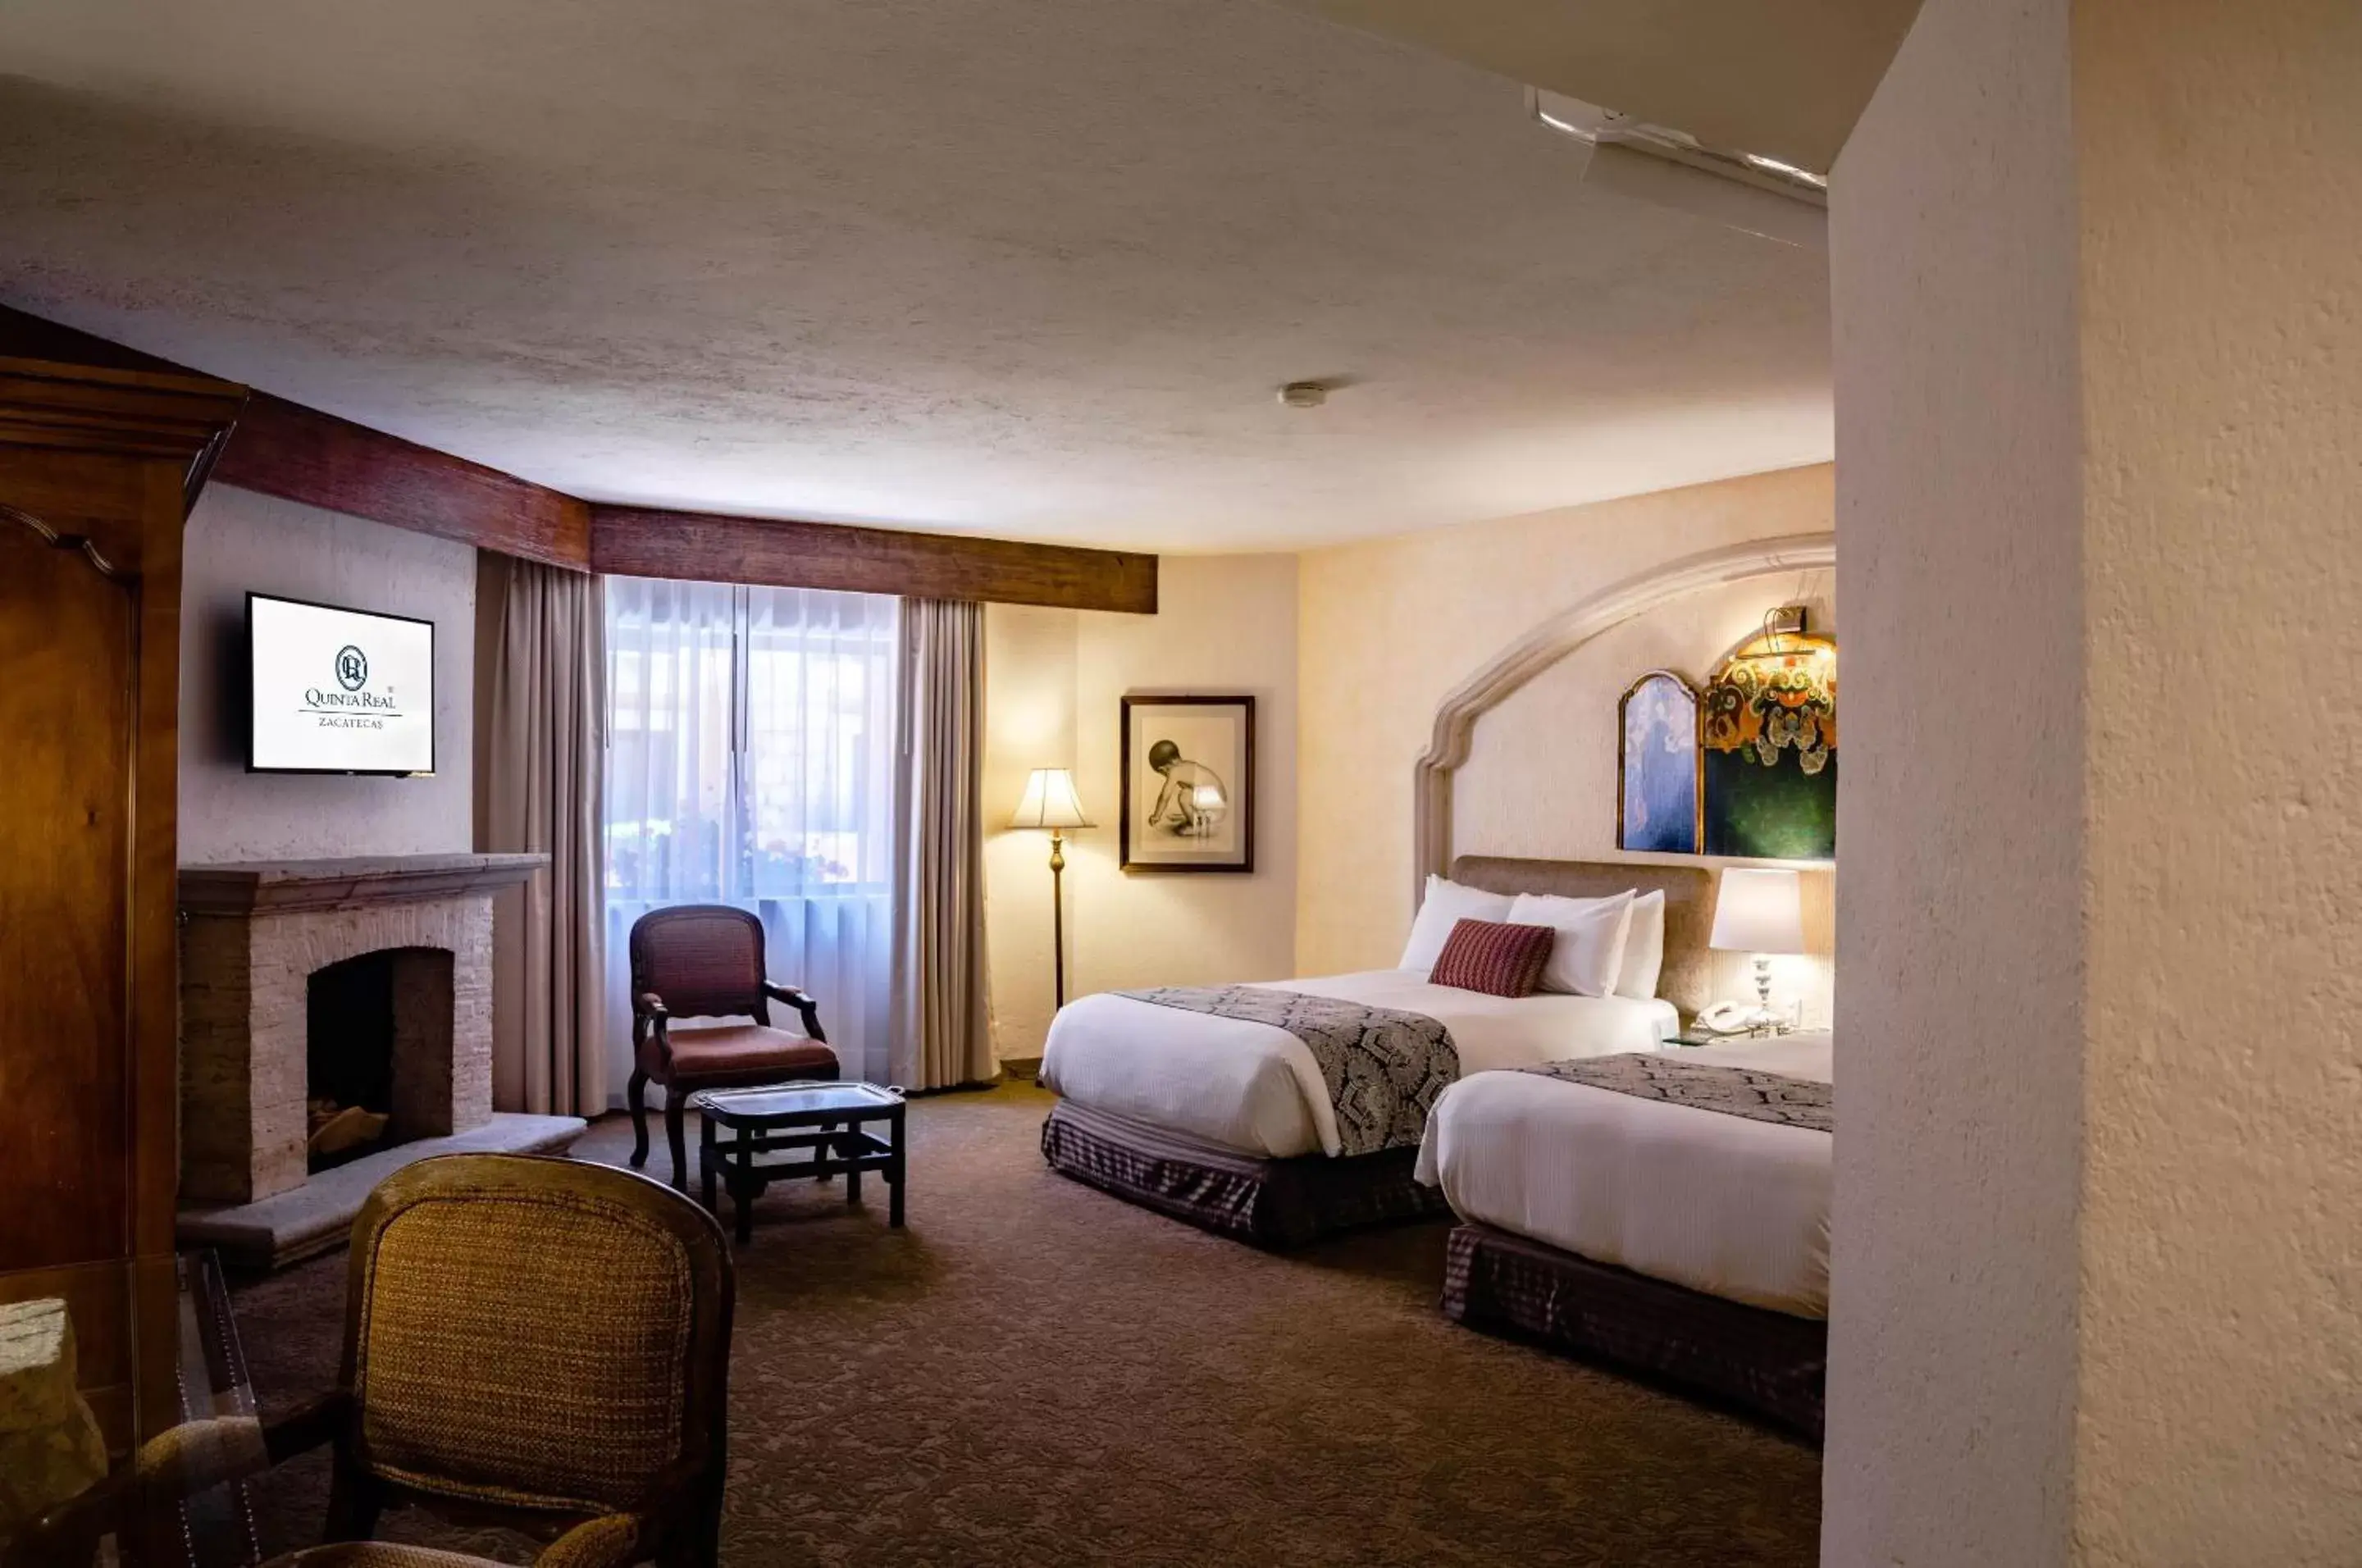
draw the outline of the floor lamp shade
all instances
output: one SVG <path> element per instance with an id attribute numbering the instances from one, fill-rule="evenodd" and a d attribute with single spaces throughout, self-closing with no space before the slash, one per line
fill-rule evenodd
<path id="1" fill-rule="evenodd" d="M 1060 767 L 1032 769 L 1021 801 L 1010 822 L 1013 829 L 1048 830 L 1051 836 L 1050 867 L 1053 874 L 1053 900 L 1054 993 L 1057 1008 L 1064 1008 L 1065 998 L 1062 874 L 1065 865 L 1062 831 L 1093 826 L 1083 809 L 1068 769 Z"/>
<path id="2" fill-rule="evenodd" d="M 1011 828 L 1059 830 L 1094 826 L 1084 812 L 1068 768 L 1039 768 L 1032 770 L 1021 800 L 1010 822 Z"/>

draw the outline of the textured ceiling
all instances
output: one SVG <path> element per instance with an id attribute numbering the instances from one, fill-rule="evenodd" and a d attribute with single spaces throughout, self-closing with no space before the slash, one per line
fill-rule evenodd
<path id="1" fill-rule="evenodd" d="M 1518 85 L 1459 62 L 1249 0 L 11 0 L 0 8 L 0 300 L 591 498 L 1175 549 L 1282 547 L 1541 508 L 1827 458 L 1831 445 L 1826 258 L 1583 187 L 1569 146 L 1526 118 Z M 1277 407 L 1276 384 L 1318 376 L 1350 381 L 1322 410 Z"/>
<path id="2" fill-rule="evenodd" d="M 1918 9 L 1919 0 L 1585 0 L 1581 4 L 1500 0 L 1281 0 L 1317 14 L 1421 44 L 1556 91 L 1689 133 L 1712 145 L 1780 157 L 1815 171 L 1827 171 L 1886 71 Z"/>

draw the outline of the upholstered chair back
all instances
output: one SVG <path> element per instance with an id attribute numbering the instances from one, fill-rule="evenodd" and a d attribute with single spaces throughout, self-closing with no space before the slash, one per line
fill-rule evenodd
<path id="1" fill-rule="evenodd" d="M 767 1025 L 763 933 L 759 918 L 751 911 L 723 905 L 683 905 L 657 910 L 638 918 L 628 935 L 634 996 L 655 992 L 674 1018 L 753 1016 Z"/>
<path id="2" fill-rule="evenodd" d="M 381 1184 L 356 1221 L 350 1264 L 345 1385 L 354 1395 L 353 1463 L 363 1474 L 395 1486 L 503 1507 L 597 1514 L 640 1505 L 665 1474 L 720 1469 L 734 1276 L 726 1248 L 710 1215 L 676 1192 L 628 1171 L 564 1159 L 461 1154 L 420 1161 Z"/>

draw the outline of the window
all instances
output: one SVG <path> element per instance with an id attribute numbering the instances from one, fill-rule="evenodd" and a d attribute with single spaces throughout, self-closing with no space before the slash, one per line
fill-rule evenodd
<path id="1" fill-rule="evenodd" d="M 642 912 L 672 902 L 721 902 L 756 911 L 765 924 L 771 977 L 812 992 L 848 1076 L 882 1066 L 886 988 L 890 960 L 898 601 L 881 596 L 613 577 L 606 581 L 609 705 L 604 825 L 611 1017 L 620 1021 L 618 1057 L 629 1066 L 628 929 Z"/>

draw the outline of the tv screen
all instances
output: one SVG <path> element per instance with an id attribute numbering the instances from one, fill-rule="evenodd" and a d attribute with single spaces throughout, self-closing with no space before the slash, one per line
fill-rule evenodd
<path id="1" fill-rule="evenodd" d="M 434 623 L 249 593 L 248 599 L 249 693 L 249 771 L 264 772 L 406 775 L 432 773 L 434 767 Z"/>

